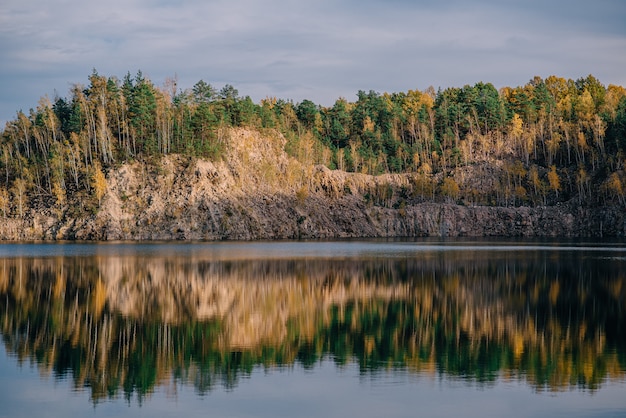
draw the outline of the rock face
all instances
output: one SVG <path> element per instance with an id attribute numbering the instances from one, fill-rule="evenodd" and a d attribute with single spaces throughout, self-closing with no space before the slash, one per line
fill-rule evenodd
<path id="1" fill-rule="evenodd" d="M 284 153 L 285 139 L 277 133 L 262 133 L 234 128 L 226 142 L 226 156 L 222 161 L 214 162 L 177 156 L 165 156 L 159 162 L 147 164 L 135 162 L 121 165 L 107 174 L 107 192 L 97 210 L 73 216 L 67 207 L 32 211 L 22 219 L 5 219 L 0 228 L 0 237 L 5 240 L 238 240 L 370 237 L 471 237 L 492 236 L 515 237 L 626 237 L 626 211 L 623 207 L 585 208 L 573 204 L 542 207 L 500 207 L 468 206 L 422 202 L 411 197 L 411 174 L 374 176 L 330 170 L 323 166 L 304 165 Z"/>

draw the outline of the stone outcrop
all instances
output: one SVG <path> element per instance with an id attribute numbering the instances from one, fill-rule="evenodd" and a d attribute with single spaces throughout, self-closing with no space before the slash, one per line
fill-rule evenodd
<path id="1" fill-rule="evenodd" d="M 626 236 L 626 210 L 622 207 L 583 208 L 574 203 L 540 207 L 494 207 L 425 202 L 411 197 L 411 174 L 374 176 L 330 170 L 323 166 L 304 165 L 284 153 L 285 139 L 277 133 L 261 133 L 244 129 L 232 129 L 225 145 L 227 154 L 220 162 L 213 162 L 172 155 L 163 157 L 159 162 L 123 164 L 107 173 L 107 193 L 95 211 L 69 210 L 81 202 L 69 200 L 69 207 L 33 209 L 22 219 L 5 218 L 0 226 L 0 237 L 5 240 L 251 240 L 274 239 L 319 239 L 365 237 L 418 237 L 427 236 L 450 237 L 466 236 L 541 237 L 579 237 Z"/>

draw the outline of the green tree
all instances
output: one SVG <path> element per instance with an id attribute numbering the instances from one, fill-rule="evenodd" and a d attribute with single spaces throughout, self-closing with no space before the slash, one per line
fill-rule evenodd
<path id="1" fill-rule="evenodd" d="M 155 139 L 155 118 L 156 100 L 154 87 L 150 81 L 144 77 L 142 72 L 139 70 L 133 81 L 128 73 L 122 87 L 128 108 L 128 116 L 130 120 L 132 144 L 131 156 L 136 156 L 144 152 L 150 153 L 155 151 L 157 147 Z"/>
<path id="2" fill-rule="evenodd" d="M 319 114 L 318 106 L 307 98 L 300 103 L 296 107 L 295 111 L 298 119 L 306 129 L 313 130 L 315 126 L 316 119 Z"/>
<path id="3" fill-rule="evenodd" d="M 324 124 L 326 127 L 325 135 L 327 139 L 326 142 L 338 148 L 345 148 L 349 143 L 351 119 L 349 105 L 346 99 L 341 98 L 336 100 L 332 108 L 323 110 L 323 114 Z"/>
<path id="4" fill-rule="evenodd" d="M 209 84 L 202 80 L 200 80 L 194 85 L 192 89 L 194 100 L 197 104 L 204 103 L 209 103 L 215 99 L 217 91 Z"/>

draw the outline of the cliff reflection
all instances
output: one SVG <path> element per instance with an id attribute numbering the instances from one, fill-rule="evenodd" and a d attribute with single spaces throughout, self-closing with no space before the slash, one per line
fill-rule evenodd
<path id="1" fill-rule="evenodd" d="M 522 380 L 538 390 L 598 389 L 605 380 L 626 378 L 626 291 L 624 262 L 594 258 L 582 260 L 580 254 L 531 252 L 522 254 L 449 252 L 426 254 L 420 258 L 324 260 L 317 259 L 228 261 L 185 257 L 77 257 L 0 259 L 0 327 L 6 350 L 20 362 L 35 360 L 42 373 L 72 379 L 76 388 L 88 388 L 94 402 L 113 396 L 137 397 L 139 402 L 158 385 L 192 384 L 200 394 L 219 385 L 232 388 L 256 367 L 312 367 L 323 358 L 330 358 L 339 365 L 356 361 L 365 375 L 396 368 L 420 374 L 453 377 L 488 384 L 498 378 Z"/>

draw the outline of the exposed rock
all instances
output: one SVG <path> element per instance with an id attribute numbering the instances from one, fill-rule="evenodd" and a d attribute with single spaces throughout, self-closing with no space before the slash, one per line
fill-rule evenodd
<path id="1" fill-rule="evenodd" d="M 346 238 L 350 237 L 493 236 L 527 237 L 626 236 L 626 210 L 620 207 L 582 208 L 575 204 L 540 207 L 490 207 L 420 202 L 405 194 L 411 187 L 411 174 L 374 176 L 330 170 L 323 166 L 304 166 L 284 153 L 285 139 L 277 133 L 263 134 L 243 129 L 232 129 L 227 145 L 227 154 L 222 161 L 214 162 L 171 155 L 156 163 L 128 163 L 111 170 L 107 174 L 108 190 L 97 211 L 76 217 L 69 216 L 68 209 L 32 211 L 22 219 L 5 219 L 0 228 L 0 237 L 5 240 L 230 240 Z"/>

